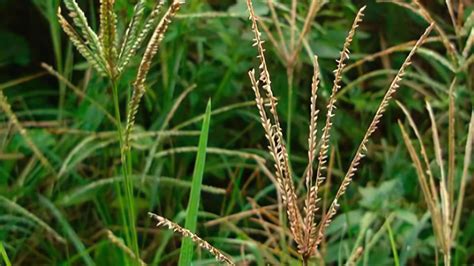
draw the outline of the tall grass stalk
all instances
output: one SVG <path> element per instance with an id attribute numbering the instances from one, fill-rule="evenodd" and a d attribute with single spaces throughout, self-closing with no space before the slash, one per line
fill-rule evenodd
<path id="1" fill-rule="evenodd" d="M 148 18 L 144 18 L 145 0 L 141 0 L 136 4 L 132 18 L 125 32 L 121 45 L 118 44 L 117 17 L 114 10 L 115 0 L 100 0 L 100 31 L 98 36 L 88 24 L 87 18 L 75 0 L 63 0 L 75 28 L 62 16 L 60 7 L 58 11 L 59 23 L 77 49 L 99 74 L 109 79 L 112 92 L 118 139 L 120 144 L 121 170 L 124 180 L 122 188 L 118 190 L 119 200 L 122 212 L 122 218 L 125 228 L 125 236 L 128 246 L 133 250 L 135 257 L 139 258 L 138 240 L 136 230 L 136 215 L 133 185 L 131 178 L 132 170 L 132 159 L 130 145 L 130 136 L 135 123 L 135 116 L 138 110 L 140 102 L 146 91 L 145 84 L 148 73 L 155 55 L 172 19 L 176 14 L 182 3 L 181 1 L 173 1 L 159 22 L 159 13 L 164 3 L 161 1 L 156 4 Z M 128 104 L 126 125 L 123 129 L 121 120 L 119 87 L 120 77 L 132 58 L 138 51 L 151 31 L 152 35 L 148 43 L 141 61 L 133 88 L 133 96 Z"/>

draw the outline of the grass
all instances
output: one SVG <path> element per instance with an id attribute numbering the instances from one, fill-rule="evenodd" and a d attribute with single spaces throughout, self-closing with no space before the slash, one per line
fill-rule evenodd
<path id="1" fill-rule="evenodd" d="M 209 136 L 209 132 L 211 113 L 211 101 L 209 101 L 206 110 L 204 119 L 202 125 L 201 134 L 199 140 L 196 162 L 194 170 L 190 195 L 186 213 L 185 228 L 189 229 L 192 233 L 196 231 L 197 223 L 197 218 L 201 195 L 206 156 L 206 150 Z M 187 238 L 183 240 L 180 252 L 179 265 L 189 265 L 192 261 L 194 250 L 192 241 Z"/>
<path id="2" fill-rule="evenodd" d="M 253 1 L 255 23 L 248 19 L 247 1 L 188 1 L 177 10 L 174 2 L 111 0 L 74 0 L 54 1 L 34 0 L 34 5 L 0 0 L 0 37 L 7 43 L 0 58 L 0 263 L 18 265 L 45 264 L 77 265 L 172 265 L 181 264 L 303 265 L 464 265 L 473 263 L 472 196 L 467 192 L 472 184 L 472 72 L 473 54 L 472 7 L 464 1 Z M 257 67 L 255 81 L 263 99 L 256 98 L 247 71 L 261 64 L 262 56 L 255 60 L 256 49 L 265 55 L 266 71 L 271 78 L 271 98 Z M 277 143 L 277 152 L 270 151 L 256 103 L 265 111 Z M 344 45 L 359 9 L 366 4 L 364 20 L 359 25 L 350 45 Z M 252 23 L 261 30 L 262 47 L 252 47 Z M 430 23 L 434 27 L 421 48 L 416 40 Z M 387 103 L 394 90 L 386 90 L 393 82 L 399 107 L 393 103 L 380 108 L 381 101 Z M 205 152 L 202 144 L 203 128 L 212 116 L 212 127 L 208 128 Z M 213 109 L 204 112 L 211 97 Z M 56 12 L 59 5 L 63 12 L 60 21 Z M 278 115 L 278 127 L 271 111 Z M 402 66 L 403 80 L 398 68 Z"/>
<path id="3" fill-rule="evenodd" d="M 6 266 L 10 266 L 12 265 L 7 254 L 5 249 L 3 243 L 0 242 L 0 252 L 2 256 L 3 262 L 4 262 Z"/>

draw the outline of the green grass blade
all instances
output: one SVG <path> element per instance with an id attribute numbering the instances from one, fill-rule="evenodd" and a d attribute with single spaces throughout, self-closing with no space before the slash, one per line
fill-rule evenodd
<path id="1" fill-rule="evenodd" d="M 203 122 L 199 141 L 196 161 L 194 169 L 191 191 L 187 209 L 185 227 L 193 232 L 196 230 L 197 218 L 199 206 L 205 163 L 210 121 L 211 113 L 211 101 L 209 101 L 206 110 L 205 117 Z M 193 253 L 193 243 L 190 239 L 186 238 L 183 240 L 180 252 L 179 263 L 180 266 L 187 266 L 191 264 Z"/>
<path id="2" fill-rule="evenodd" d="M 9 209 L 18 213 L 29 219 L 38 225 L 38 226 L 42 228 L 57 240 L 62 243 L 66 242 L 64 238 L 60 235 L 52 228 L 45 222 L 29 211 L 16 203 L 12 201 L 7 198 L 0 195 L 0 206 L 4 206 L 7 209 Z"/>
<path id="3" fill-rule="evenodd" d="M 394 260 L 394 265 L 396 266 L 400 266 L 399 259 L 398 255 L 395 241 L 393 233 L 391 227 L 390 223 L 386 223 L 386 225 L 391 246 L 393 254 Z"/>
<path id="4" fill-rule="evenodd" d="M 79 237 L 71 226 L 66 219 L 56 207 L 50 200 L 43 196 L 39 195 L 39 199 L 42 204 L 51 211 L 51 212 L 60 224 L 64 232 L 69 239 L 77 250 L 84 261 L 86 265 L 91 266 L 95 264 L 87 252 L 85 246 L 82 242 Z"/>
<path id="5" fill-rule="evenodd" d="M 4 262 L 6 266 L 10 266 L 12 265 L 9 259 L 5 249 L 2 242 L 0 242 L 0 253 Z"/>

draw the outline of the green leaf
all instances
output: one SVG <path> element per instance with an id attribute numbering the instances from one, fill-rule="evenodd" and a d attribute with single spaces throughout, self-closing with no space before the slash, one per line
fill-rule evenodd
<path id="1" fill-rule="evenodd" d="M 211 113 L 211 101 L 209 101 L 207 106 L 199 140 L 197 156 L 193 174 L 193 177 L 191 191 L 187 209 L 185 227 L 192 232 L 196 231 L 197 218 L 199 206 L 202 183 L 205 165 L 206 153 Z M 180 266 L 187 266 L 191 264 L 193 253 L 193 243 L 190 238 L 185 238 L 183 241 L 180 252 L 179 263 Z"/>

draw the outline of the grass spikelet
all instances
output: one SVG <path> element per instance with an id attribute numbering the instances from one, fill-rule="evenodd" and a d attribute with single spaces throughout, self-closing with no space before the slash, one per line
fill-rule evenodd
<path id="1" fill-rule="evenodd" d="M 357 28 L 363 17 L 363 13 L 366 7 L 364 5 L 358 12 L 354 20 L 351 28 L 345 40 L 342 51 L 340 53 L 340 57 L 337 61 L 338 65 L 335 71 L 335 76 L 331 93 L 327 107 L 326 119 L 321 138 L 321 146 L 318 157 L 318 165 L 316 173 L 316 182 L 307 192 L 309 195 L 305 205 L 306 210 L 305 223 L 307 230 L 309 230 L 307 247 L 304 254 L 309 255 L 316 239 L 316 237 L 312 236 L 316 230 L 316 225 L 314 220 L 314 216 L 316 212 L 318 200 L 317 197 L 319 188 L 326 178 L 323 174 L 323 172 L 326 168 L 330 138 L 330 134 L 332 127 L 332 118 L 334 115 L 336 99 L 336 95 L 342 85 L 340 85 L 344 68 L 346 66 L 345 61 L 349 59 L 350 52 L 349 47 L 354 37 Z"/>
<path id="2" fill-rule="evenodd" d="M 180 1 L 174 1 L 168 9 L 167 11 L 156 28 L 149 42 L 139 67 L 136 79 L 133 85 L 133 94 L 128 106 L 128 110 L 127 121 L 125 130 L 124 145 L 124 149 L 126 150 L 130 149 L 130 134 L 133 128 L 135 122 L 135 118 L 141 99 L 145 93 L 146 89 L 145 86 L 146 78 L 151 66 L 152 61 L 158 50 L 159 45 L 163 39 L 171 20 L 177 13 L 181 5 Z"/>
<path id="3" fill-rule="evenodd" d="M 313 166 L 316 152 L 317 136 L 317 123 L 319 111 L 316 106 L 318 89 L 320 80 L 319 79 L 320 72 L 317 60 L 317 56 L 314 57 L 314 71 L 312 80 L 311 93 L 310 116 L 308 146 L 308 163 L 306 173 L 305 184 L 306 182 L 307 195 L 305 203 L 305 217 L 304 222 L 306 230 L 310 230 L 305 237 L 305 242 L 308 243 L 310 238 L 315 235 L 315 226 L 313 226 L 314 220 L 314 213 L 318 211 L 317 204 L 316 188 L 313 184 Z M 308 251 L 302 250 L 299 252 L 305 253 Z"/>
<path id="4" fill-rule="evenodd" d="M 211 253 L 217 261 L 224 263 L 228 265 L 235 265 L 230 258 L 221 251 L 214 247 L 206 241 L 202 239 L 198 236 L 190 231 L 167 219 L 152 213 L 149 213 L 149 216 L 157 221 L 157 227 L 166 227 L 171 230 L 181 235 L 181 236 L 190 238 L 195 244 Z"/>
<path id="5" fill-rule="evenodd" d="M 95 68 L 97 72 L 103 76 L 107 76 L 107 69 L 104 63 L 98 55 L 98 54 L 92 51 L 87 44 L 87 41 L 85 41 L 61 14 L 61 10 L 59 7 L 57 14 L 59 23 L 65 33 L 66 33 L 73 44 L 82 56 Z"/>
<path id="6" fill-rule="evenodd" d="M 315 244 L 316 248 L 323 239 L 325 229 L 330 223 L 332 219 L 335 215 L 339 206 L 338 200 L 345 192 L 353 177 L 358 169 L 358 167 L 367 150 L 367 143 L 371 135 L 375 132 L 380 121 L 388 105 L 388 104 L 399 87 L 399 84 L 403 77 L 407 68 L 411 63 L 412 58 L 418 49 L 424 42 L 433 28 L 433 24 L 431 24 L 417 42 L 406 58 L 392 82 L 380 104 L 373 119 L 360 144 L 344 178 L 333 201 L 330 206 L 326 216 L 324 217 L 319 226 L 318 234 L 318 238 Z"/>
<path id="7" fill-rule="evenodd" d="M 64 0 L 64 3 L 69 12 L 69 16 L 71 17 L 73 21 L 75 26 L 79 28 L 82 35 L 82 37 L 85 41 L 86 45 L 90 47 L 93 53 L 96 53 L 99 57 L 103 59 L 103 51 L 98 37 L 88 24 L 86 16 L 77 3 L 76 0 Z"/>
<path id="8" fill-rule="evenodd" d="M 134 7 L 133 14 L 131 19 L 128 25 L 123 38 L 122 43 L 120 50 L 119 59 L 123 58 L 124 54 L 127 54 L 132 45 L 136 38 L 140 27 L 141 21 L 143 18 L 145 6 L 145 0 L 139 0 Z"/>
<path id="9" fill-rule="evenodd" d="M 143 15 L 145 0 L 142 0 L 136 4 L 134 11 L 134 15 L 128 27 L 123 41 L 118 64 L 118 69 L 120 72 L 129 64 L 130 60 L 136 53 L 141 46 L 143 42 L 158 21 L 160 12 L 164 4 L 164 0 L 160 0 L 156 5 L 140 30 L 140 26 Z"/>
<path id="10" fill-rule="evenodd" d="M 334 112 L 336 108 L 335 104 L 336 102 L 336 95 L 339 90 L 341 86 L 342 75 L 345 65 L 346 67 L 345 61 L 349 59 L 350 52 L 349 47 L 354 37 L 357 28 L 363 17 L 363 12 L 366 8 L 364 5 L 358 12 L 350 30 L 345 40 L 342 51 L 340 53 L 340 57 L 337 61 L 337 68 L 334 72 L 335 76 L 331 93 L 327 107 L 326 119 L 321 138 L 321 146 L 318 159 L 318 168 L 317 168 L 315 188 L 317 194 L 319 186 L 323 183 L 325 178 L 322 174 L 322 171 L 326 168 L 327 158 L 329 147 L 330 135 L 332 127 L 332 119 L 335 115 Z"/>
<path id="11" fill-rule="evenodd" d="M 116 67 L 114 67 L 117 55 L 116 39 L 117 29 L 117 19 L 116 15 L 114 11 L 114 6 L 115 0 L 100 0 L 100 30 L 99 39 L 104 50 L 104 55 L 107 62 L 109 70 L 112 70 Z M 110 73 L 114 75 L 116 73 Z"/>

